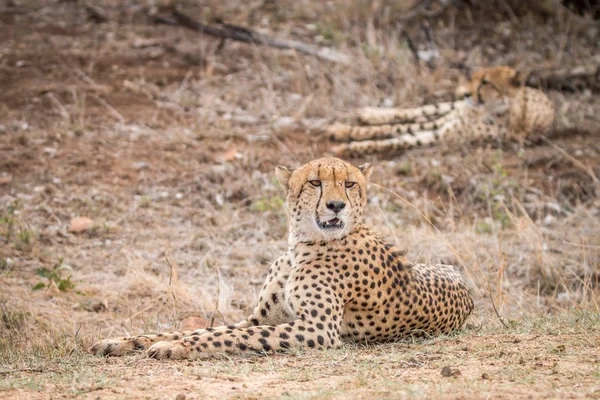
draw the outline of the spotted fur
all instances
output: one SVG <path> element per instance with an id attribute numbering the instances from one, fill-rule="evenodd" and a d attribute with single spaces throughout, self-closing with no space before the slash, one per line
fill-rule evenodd
<path id="1" fill-rule="evenodd" d="M 359 122 L 365 125 L 377 125 L 411 123 L 415 123 L 428 121 L 430 117 L 438 117 L 444 115 L 457 108 L 462 106 L 462 101 L 451 102 L 426 105 L 421 107 L 404 109 L 392 108 L 365 107 L 357 111 Z"/>
<path id="2" fill-rule="evenodd" d="M 473 307 L 473 301 L 460 275 L 452 266 L 408 263 L 401 250 L 373 233 L 364 223 L 363 211 L 367 201 L 366 187 L 371 168 L 368 164 L 357 168 L 337 158 L 325 158 L 312 161 L 292 172 L 281 166 L 276 169 L 277 178 L 285 189 L 289 226 L 288 251 L 271 266 L 257 304 L 250 316 L 236 325 L 191 331 L 103 340 L 92 347 L 92 352 L 103 355 L 122 355 L 135 350 L 147 350 L 150 357 L 184 359 L 206 358 L 216 354 L 234 354 L 278 351 L 294 348 L 334 348 L 346 341 L 369 343 L 391 341 L 409 336 L 447 334 L 462 326 Z"/>
<path id="3" fill-rule="evenodd" d="M 554 120 L 554 105 L 543 92 L 524 86 L 519 73 L 510 67 L 491 67 L 476 71 L 468 84 L 458 90 L 459 94 L 467 99 L 451 103 L 444 103 L 403 110 L 368 109 L 359 111 L 359 120 L 375 124 L 371 126 L 351 126 L 337 123 L 328 128 L 328 136 L 334 140 L 351 142 L 337 146 L 333 149 L 335 154 L 348 156 L 405 149 L 414 147 L 431 145 L 439 141 L 447 143 L 508 138 L 527 139 L 535 139 L 547 133 Z M 410 119 L 434 117 L 419 123 L 404 123 Z"/>

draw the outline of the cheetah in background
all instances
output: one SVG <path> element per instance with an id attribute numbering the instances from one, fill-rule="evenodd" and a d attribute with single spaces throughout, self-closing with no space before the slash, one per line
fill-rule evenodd
<path id="1" fill-rule="evenodd" d="M 391 341 L 411 335 L 447 334 L 461 327 L 473 308 L 473 300 L 459 273 L 452 266 L 413 264 L 406 261 L 401 250 L 377 236 L 364 223 L 363 211 L 367 202 L 366 188 L 371 169 L 368 163 L 358 168 L 337 158 L 325 158 L 312 161 L 293 171 L 278 166 L 275 174 L 287 193 L 286 201 L 289 224 L 288 251 L 272 264 L 254 310 L 248 318 L 235 325 L 197 330 L 103 340 L 94 345 L 90 351 L 100 355 L 122 355 L 135 350 L 147 350 L 150 357 L 158 358 L 187 359 L 205 358 L 217 354 L 259 353 L 296 348 L 335 348 L 348 341 L 367 343 Z"/>
<path id="2" fill-rule="evenodd" d="M 328 128 L 327 132 L 330 138 L 337 141 L 351 141 L 348 143 L 336 146 L 333 150 L 335 154 L 348 156 L 401 150 L 430 145 L 441 140 L 446 143 L 467 142 L 500 138 L 535 139 L 547 133 L 554 120 L 554 106 L 550 99 L 541 91 L 524 86 L 522 76 L 512 68 L 500 66 L 477 70 L 468 84 L 457 91 L 464 100 L 409 109 L 395 109 L 365 108 L 358 111 L 358 121 L 371 126 L 353 126 L 336 123 Z"/>

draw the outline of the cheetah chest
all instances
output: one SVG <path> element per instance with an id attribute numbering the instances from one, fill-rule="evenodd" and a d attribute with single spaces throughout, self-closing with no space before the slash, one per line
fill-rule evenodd
<path id="1" fill-rule="evenodd" d="M 337 304 L 343 306 L 343 316 L 339 327 L 340 335 L 343 340 L 365 340 L 382 341 L 389 340 L 405 335 L 412 328 L 406 322 L 405 314 L 408 310 L 412 311 L 412 304 L 406 305 L 402 301 L 411 295 L 411 268 L 404 265 L 399 253 L 391 246 L 387 245 L 376 238 L 362 238 L 357 239 L 349 238 L 336 243 L 305 243 L 297 246 L 294 252 L 294 266 L 286 287 L 286 299 L 290 308 L 295 315 L 306 315 L 310 317 L 326 319 L 328 310 Z"/>

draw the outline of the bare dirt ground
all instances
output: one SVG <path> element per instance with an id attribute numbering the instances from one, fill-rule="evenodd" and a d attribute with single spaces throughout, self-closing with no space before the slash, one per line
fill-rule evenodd
<path id="1" fill-rule="evenodd" d="M 449 99 L 461 75 L 457 62 L 475 66 L 507 64 L 519 68 L 574 66 L 597 61 L 600 28 L 597 21 L 567 11 L 551 1 L 542 9 L 524 10 L 508 0 L 498 11 L 491 6 L 452 7 L 429 23 L 441 56 L 435 69 L 417 64 L 399 28 L 406 28 L 418 44 L 420 31 L 401 19 L 403 2 L 241 2 L 231 1 L 183 2 L 184 11 L 208 23 L 216 17 L 283 37 L 332 47 L 352 56 L 352 65 L 335 64 L 291 52 L 217 40 L 174 26 L 152 24 L 147 15 L 154 2 L 94 1 L 107 12 L 108 22 L 98 23 L 81 1 L 0 1 L 0 397 L 9 398 L 361 398 L 600 398 L 600 317 L 598 283 L 600 279 L 600 202 L 598 198 L 600 167 L 600 96 L 594 91 L 547 92 L 557 105 L 557 121 L 549 142 L 425 149 L 353 160 L 376 163 L 367 211 L 369 223 L 408 250 L 410 260 L 452 263 L 464 272 L 476 300 L 476 311 L 463 332 L 451 337 L 373 346 L 349 345 L 337 350 L 194 362 L 160 362 L 137 355 L 116 360 L 93 357 L 86 350 L 99 338 L 174 329 L 190 314 L 214 319 L 215 324 L 236 322 L 251 310 L 270 263 L 287 248 L 283 193 L 272 176 L 275 165 L 295 166 L 327 154 L 331 144 L 321 133 L 332 120 L 351 120 L 355 107 L 385 104 L 411 106 Z M 92 221 L 77 232 L 71 221 L 84 216 Z"/>

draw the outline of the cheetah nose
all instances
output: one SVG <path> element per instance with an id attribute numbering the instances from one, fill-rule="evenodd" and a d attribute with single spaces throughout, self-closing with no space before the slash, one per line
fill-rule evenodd
<path id="1" fill-rule="evenodd" d="M 344 209 L 346 205 L 345 202 L 341 201 L 328 201 L 326 205 L 328 209 L 329 209 L 335 212 L 335 213 L 339 213 L 342 209 Z"/>

